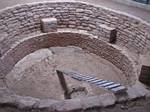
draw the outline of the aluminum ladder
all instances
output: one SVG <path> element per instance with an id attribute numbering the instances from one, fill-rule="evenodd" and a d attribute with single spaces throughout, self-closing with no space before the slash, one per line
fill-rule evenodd
<path id="1" fill-rule="evenodd" d="M 118 83 L 116 83 L 112 81 L 105 80 L 96 78 L 97 77 L 93 77 L 81 74 L 75 71 L 60 70 L 56 70 L 58 75 L 58 72 L 62 74 L 61 75 L 65 74 L 66 75 L 70 76 L 70 77 L 79 81 L 84 81 L 91 84 L 98 86 L 98 87 L 106 89 L 112 91 L 113 93 L 117 93 L 124 92 L 126 91 L 126 87 Z"/>

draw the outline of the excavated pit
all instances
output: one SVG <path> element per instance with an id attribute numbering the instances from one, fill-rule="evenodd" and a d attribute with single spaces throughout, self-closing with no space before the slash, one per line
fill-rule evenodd
<path id="1" fill-rule="evenodd" d="M 8 107 L 15 107 L 18 111 L 27 110 L 28 112 L 33 111 L 45 112 L 49 111 L 56 112 L 70 112 L 78 110 L 84 111 L 85 109 L 107 107 L 123 101 L 128 101 L 139 98 L 150 96 L 149 90 L 138 81 L 142 64 L 143 58 L 150 49 L 150 42 L 149 35 L 150 24 L 140 19 L 124 13 L 105 8 L 105 7 L 93 5 L 87 3 L 75 2 L 44 2 L 40 3 L 36 3 L 23 5 L 20 5 L 0 11 L 1 16 L 0 21 L 1 26 L 0 41 L 0 107 L 4 106 Z M 126 87 L 126 91 L 120 94 L 115 94 L 103 88 L 99 88 L 82 81 L 78 81 L 65 75 L 67 85 L 71 91 L 71 99 L 66 99 L 57 75 L 56 70 L 60 69 L 77 71 L 82 74 L 118 83 Z M 43 32 L 44 27 L 40 27 L 44 24 L 41 21 L 45 18 L 56 19 L 47 24 L 51 26 L 56 30 L 50 30 L 50 32 Z M 149 53 L 145 58 L 149 60 Z"/>
<path id="2" fill-rule="evenodd" d="M 56 72 L 57 69 L 72 70 L 78 71 L 79 73 L 88 74 L 89 76 L 93 76 L 98 78 L 112 81 L 123 84 L 123 85 L 127 85 L 130 83 L 125 76 L 122 71 L 106 60 L 92 53 L 86 52 L 80 48 L 78 47 L 70 46 L 66 46 L 68 47 L 51 47 L 48 49 L 42 49 L 28 55 L 18 62 L 10 73 L 6 76 L 7 82 L 7 86 L 18 94 L 22 96 L 30 96 L 42 99 L 51 98 L 49 99 L 62 100 L 64 99 L 63 89 L 62 91 Z M 65 76 L 67 84 L 71 90 L 71 88 L 73 88 L 84 87 L 86 91 L 80 94 L 80 91 L 78 95 L 74 95 L 74 97 L 81 97 L 92 96 L 96 95 L 103 94 L 110 91 L 107 91 L 103 89 L 105 88 L 100 88 L 93 85 L 89 85 L 88 83 L 78 81 L 67 76 Z"/>

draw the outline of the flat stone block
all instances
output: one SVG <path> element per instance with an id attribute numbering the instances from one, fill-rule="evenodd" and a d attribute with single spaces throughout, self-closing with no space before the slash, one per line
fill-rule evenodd
<path id="1" fill-rule="evenodd" d="M 130 100 L 135 99 L 141 97 L 141 96 L 137 90 L 133 87 L 129 87 L 127 91 L 129 101 Z"/>
<path id="2" fill-rule="evenodd" d="M 17 96 L 14 98 L 16 98 L 15 103 L 19 106 L 17 107 L 21 109 L 25 109 L 32 108 L 39 100 L 40 99 L 33 98 L 28 96 L 28 97 Z"/>
<path id="3" fill-rule="evenodd" d="M 82 98 L 81 99 L 82 108 L 85 109 L 96 107 L 102 106 L 101 105 L 101 104 L 98 96 L 92 96 L 94 97 Z"/>
<path id="4" fill-rule="evenodd" d="M 108 93 L 101 95 L 99 97 L 101 107 L 107 107 L 113 105 L 114 105 L 117 100 L 115 96 L 116 95 L 110 94 L 106 94 Z"/>
<path id="5" fill-rule="evenodd" d="M 55 108 L 55 104 L 59 102 L 58 101 L 50 99 L 46 99 L 44 100 L 40 100 L 37 106 L 34 107 L 38 107 L 40 109 L 47 109 L 52 111 L 56 109 L 53 108 Z"/>
<path id="6" fill-rule="evenodd" d="M 42 32 L 45 33 L 52 32 L 56 32 L 57 30 L 57 19 L 55 18 L 44 18 L 42 19 L 41 20 Z"/>
<path id="7" fill-rule="evenodd" d="M 57 103 L 55 107 L 57 112 L 68 112 L 75 111 L 76 112 L 77 110 L 81 110 L 82 108 L 81 102 L 80 99 L 69 99 L 71 100 L 67 100 Z"/>

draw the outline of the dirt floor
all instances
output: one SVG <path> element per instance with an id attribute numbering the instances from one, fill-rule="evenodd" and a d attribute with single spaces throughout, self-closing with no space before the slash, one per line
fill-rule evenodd
<path id="1" fill-rule="evenodd" d="M 64 97 L 63 92 L 60 85 L 56 72 L 57 69 L 73 70 L 83 74 L 88 74 L 89 76 L 93 76 L 104 79 L 120 83 L 124 85 L 126 85 L 129 83 L 127 79 L 123 73 L 117 68 L 114 65 L 107 61 L 94 54 L 85 52 L 81 48 L 70 46 L 67 47 L 54 47 L 52 48 L 39 50 L 31 54 L 30 54 L 17 63 L 12 71 L 7 75 L 6 80 L 6 84 L 8 88 L 13 90 L 14 91 L 19 95 L 36 97 L 42 99 L 48 98 L 60 100 L 65 98 Z M 87 93 L 83 96 L 89 96 L 93 95 L 100 94 L 107 92 L 109 92 L 105 90 L 88 84 L 87 83 L 78 81 L 66 76 L 66 80 L 69 87 L 69 88 L 76 87 L 85 87 L 87 91 Z"/>
<path id="2" fill-rule="evenodd" d="M 135 16 L 139 17 L 148 22 L 150 22 L 150 11 L 147 11 L 143 9 L 131 6 L 130 6 L 123 4 L 115 2 L 112 0 L 0 0 L 0 9 L 7 8 L 5 7 L 10 7 L 17 4 L 22 4 L 36 2 L 50 1 L 48 2 L 57 1 L 79 1 L 88 2 L 94 4 L 99 5 L 110 8 L 116 10 L 128 13 Z"/>

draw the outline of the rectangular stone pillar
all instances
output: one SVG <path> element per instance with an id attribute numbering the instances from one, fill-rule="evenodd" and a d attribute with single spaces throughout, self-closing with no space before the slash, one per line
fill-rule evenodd
<path id="1" fill-rule="evenodd" d="M 116 29 L 114 29 L 110 31 L 110 37 L 109 42 L 113 44 L 116 43 L 117 32 Z"/>
<path id="2" fill-rule="evenodd" d="M 116 43 L 117 37 L 117 32 L 116 28 L 113 28 L 108 26 L 104 24 L 100 24 L 102 25 L 99 25 L 100 29 L 101 32 L 99 32 L 103 34 L 101 35 L 107 39 L 109 43 L 114 43 L 112 44 Z"/>
<path id="3" fill-rule="evenodd" d="M 58 31 L 57 30 L 57 19 L 55 18 L 44 18 L 42 19 L 41 20 L 41 25 L 42 29 L 41 27 L 43 33 L 54 32 Z"/>
<path id="4" fill-rule="evenodd" d="M 149 86 L 150 86 L 150 66 L 147 66 L 143 65 L 141 69 L 140 78 L 139 76 L 139 81 Z"/>

